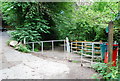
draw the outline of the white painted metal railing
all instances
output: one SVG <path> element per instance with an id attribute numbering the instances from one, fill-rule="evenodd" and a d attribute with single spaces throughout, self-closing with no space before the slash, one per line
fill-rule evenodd
<path id="1" fill-rule="evenodd" d="M 40 44 L 41 42 L 41 51 L 43 55 L 44 47 L 44 43 L 46 43 L 51 42 L 52 44 L 52 51 L 54 51 L 54 43 L 57 42 L 64 42 L 64 53 L 66 50 L 66 40 L 51 40 L 45 41 L 33 42 L 26 42 L 26 38 L 24 38 L 24 44 L 32 44 L 32 52 L 34 52 L 35 44 L 35 43 L 39 43 Z"/>

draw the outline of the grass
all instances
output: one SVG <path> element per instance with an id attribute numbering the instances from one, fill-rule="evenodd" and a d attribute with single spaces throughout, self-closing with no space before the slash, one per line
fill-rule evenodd
<path id="1" fill-rule="evenodd" d="M 75 63 L 79 63 L 81 61 L 76 61 L 74 60 L 71 62 Z"/>

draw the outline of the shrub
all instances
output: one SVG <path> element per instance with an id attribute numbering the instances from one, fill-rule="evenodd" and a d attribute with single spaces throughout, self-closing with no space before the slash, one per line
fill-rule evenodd
<path id="1" fill-rule="evenodd" d="M 39 52 L 39 49 L 37 48 L 34 49 L 35 52 Z"/>
<path id="2" fill-rule="evenodd" d="M 103 63 L 98 63 L 94 65 L 92 65 L 92 69 L 93 68 L 99 73 L 98 76 L 102 76 L 103 79 L 117 79 L 118 77 L 118 67 L 115 67 L 111 66 L 113 67 L 108 67 L 107 64 Z M 107 73 L 107 69 L 109 68 L 110 69 L 110 73 Z"/>
<path id="3" fill-rule="evenodd" d="M 27 47 L 21 44 L 19 45 L 18 46 L 18 51 L 25 52 L 25 53 L 29 53 L 30 51 Z"/>
<path id="4" fill-rule="evenodd" d="M 9 43 L 11 42 L 11 38 L 10 40 L 6 40 L 8 41 L 6 42 L 9 47 Z"/>

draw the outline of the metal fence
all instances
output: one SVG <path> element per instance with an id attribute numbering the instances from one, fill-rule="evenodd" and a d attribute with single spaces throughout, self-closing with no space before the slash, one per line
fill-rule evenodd
<path id="1" fill-rule="evenodd" d="M 67 38 L 64 40 L 52 40 L 46 41 L 32 42 L 26 42 L 26 39 L 24 39 L 24 44 L 32 44 L 32 52 L 34 52 L 35 46 L 36 42 L 37 43 L 41 44 L 41 51 L 43 55 L 44 49 L 44 43 L 51 43 L 52 47 L 51 46 L 53 52 L 55 48 L 54 45 L 55 42 L 63 42 L 64 46 L 63 44 L 64 48 L 64 52 L 70 52 L 67 54 L 71 53 L 70 54 L 74 53 L 78 53 L 80 56 L 81 62 L 82 64 L 84 60 L 85 61 L 88 62 L 92 64 L 93 63 L 95 58 L 100 58 L 101 59 L 102 58 L 102 54 L 100 52 L 100 42 L 94 42 L 80 41 L 75 41 L 69 42 L 69 39 Z M 91 58 L 89 60 L 84 58 Z"/>
<path id="2" fill-rule="evenodd" d="M 54 43 L 57 42 L 63 42 L 64 44 L 64 52 L 66 51 L 66 47 L 65 43 L 66 45 L 66 40 L 54 40 L 44 41 L 32 42 L 26 42 L 26 39 L 24 37 L 24 44 L 32 44 L 32 52 L 34 52 L 35 46 L 36 42 L 37 43 L 41 44 L 41 51 L 43 55 L 44 49 L 44 43 L 49 43 L 47 42 L 51 43 L 52 47 L 52 51 L 54 51 Z"/>

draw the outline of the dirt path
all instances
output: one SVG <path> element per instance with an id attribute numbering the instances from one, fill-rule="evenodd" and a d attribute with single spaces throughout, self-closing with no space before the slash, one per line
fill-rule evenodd
<path id="1" fill-rule="evenodd" d="M 81 67 L 79 63 L 73 63 L 69 62 L 66 60 L 62 60 L 58 59 L 48 58 L 44 56 L 40 56 L 38 57 L 34 55 L 29 53 L 29 54 L 19 52 L 8 46 L 7 45 L 6 43 L 9 38 L 9 37 L 6 32 L 0 32 L 0 38 L 3 38 L 0 41 L 0 48 L 1 46 L 2 50 L 0 50 L 0 58 L 1 62 L 0 67 L 0 72 L 2 76 L 3 79 L 89 79 L 91 78 L 93 74 L 95 74 L 94 70 L 91 69 L 86 67 Z"/>

